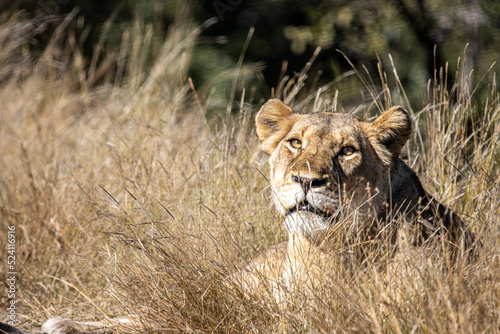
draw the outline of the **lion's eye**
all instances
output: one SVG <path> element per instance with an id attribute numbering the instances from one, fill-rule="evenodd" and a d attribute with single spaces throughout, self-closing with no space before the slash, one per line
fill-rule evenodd
<path id="1" fill-rule="evenodd" d="M 355 151 L 355 149 L 354 148 L 350 146 L 345 146 L 347 147 L 342 148 L 341 154 L 347 156 L 348 156 L 352 155 Z"/>
<path id="2" fill-rule="evenodd" d="M 293 139 L 289 141 L 290 145 L 295 149 L 300 149 L 302 146 L 302 142 L 300 140 L 296 139 Z"/>

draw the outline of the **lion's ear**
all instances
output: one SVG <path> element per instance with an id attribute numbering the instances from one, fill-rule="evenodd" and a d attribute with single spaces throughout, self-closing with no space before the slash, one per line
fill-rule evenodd
<path id="1" fill-rule="evenodd" d="M 374 147 L 381 158 L 385 163 L 390 164 L 393 160 L 399 156 L 403 147 L 411 135 L 413 124 L 411 117 L 405 109 L 399 106 L 395 106 L 384 112 L 376 119 L 371 124 L 369 132 L 371 139 L 375 139 Z M 384 147 L 386 152 L 377 148 Z M 387 150 L 390 154 L 390 156 L 387 155 Z"/>
<path id="2" fill-rule="evenodd" d="M 294 113 L 291 108 L 278 99 L 271 99 L 262 106 L 256 117 L 256 127 L 258 136 L 262 144 L 262 149 L 270 155 L 275 150 L 279 143 L 287 134 L 300 116 Z"/>

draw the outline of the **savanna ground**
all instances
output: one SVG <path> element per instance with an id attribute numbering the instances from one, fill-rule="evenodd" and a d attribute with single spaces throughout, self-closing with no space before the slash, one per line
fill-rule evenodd
<path id="1" fill-rule="evenodd" d="M 377 115 L 390 104 L 401 104 L 410 110 L 418 126 L 404 152 L 405 161 L 416 170 L 428 191 L 460 214 L 482 242 L 473 262 L 450 271 L 440 259 L 416 257 L 406 264 L 417 269 L 417 274 L 407 278 L 396 299 L 388 290 L 387 282 L 395 273 L 375 263 L 340 264 L 321 278 L 321 284 L 309 295 L 294 294 L 282 304 L 263 296 L 244 297 L 238 287 L 226 281 L 231 273 L 262 250 L 287 238 L 282 221 L 273 207 L 267 179 L 268 167 L 255 134 L 253 117 L 263 101 L 252 101 L 251 87 L 244 86 L 244 67 L 229 71 L 235 82 L 227 92 L 229 108 L 220 108 L 212 93 L 201 94 L 186 74 L 199 29 L 185 21 L 171 28 L 161 44 L 153 38 L 154 32 L 140 21 L 123 34 L 122 46 L 116 54 L 97 54 L 88 67 L 79 53 L 78 40 L 69 40 L 64 49 L 57 47 L 61 32 L 56 30 L 44 53 L 32 56 L 21 46 L 33 27 L 21 26 L 16 18 L 5 21 L 0 29 L 0 140 L 1 289 L 6 291 L 7 228 L 16 226 L 17 326 L 35 329 L 48 318 L 57 316 L 86 321 L 134 313 L 143 325 L 137 329 L 120 328 L 119 332 L 406 332 L 500 332 L 500 191 L 499 186 L 500 98 L 492 71 L 480 83 L 488 92 L 478 99 L 466 73 L 458 71 L 454 83 L 444 82 L 446 69 L 439 69 L 422 94 L 422 106 L 409 106 L 395 69 L 381 69 L 380 73 L 356 72 L 372 93 L 354 111 L 362 116 Z M 286 78 L 274 94 L 303 111 L 342 108 L 336 104 L 335 91 L 321 86 L 297 99 L 306 72 L 295 78 Z M 1 322 L 6 319 L 7 293 L 1 292 Z M 394 88 L 386 85 L 387 76 L 395 79 Z M 107 67 L 107 57 L 114 60 L 113 70 Z"/>

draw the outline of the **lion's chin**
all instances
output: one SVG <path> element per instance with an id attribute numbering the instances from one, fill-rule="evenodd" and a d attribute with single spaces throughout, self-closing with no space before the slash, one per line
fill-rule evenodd
<path id="1" fill-rule="evenodd" d="M 297 210 L 289 211 L 285 216 L 285 224 L 287 228 L 290 233 L 299 233 L 305 235 L 314 235 L 322 232 L 328 229 L 329 218 L 324 216 L 323 214 L 318 214 L 317 212 L 306 210 L 302 210 Z"/>

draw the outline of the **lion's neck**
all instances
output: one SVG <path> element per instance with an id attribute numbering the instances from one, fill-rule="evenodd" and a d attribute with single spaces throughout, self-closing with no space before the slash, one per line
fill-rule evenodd
<path id="1" fill-rule="evenodd" d="M 415 172 L 399 158 L 397 158 L 390 172 L 390 189 L 387 200 L 390 206 L 394 211 L 402 213 L 409 213 L 417 207 L 420 201 L 428 196 Z"/>

